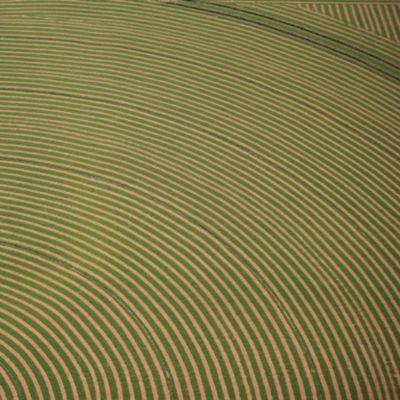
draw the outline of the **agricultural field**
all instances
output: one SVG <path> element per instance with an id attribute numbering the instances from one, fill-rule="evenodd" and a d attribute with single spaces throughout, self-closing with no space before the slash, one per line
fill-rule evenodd
<path id="1" fill-rule="evenodd" d="M 400 400 L 400 3 L 396 1 L 150 0 L 0 0 L 0 400 Z"/>

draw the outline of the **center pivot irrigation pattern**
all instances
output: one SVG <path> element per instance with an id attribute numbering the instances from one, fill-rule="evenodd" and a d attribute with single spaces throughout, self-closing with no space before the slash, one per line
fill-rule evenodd
<path id="1" fill-rule="evenodd" d="M 291 2 L 255 1 L 210 2 L 200 1 L 96 1 L 4 0 L 0 6 L 0 400 L 134 400 L 394 399 L 400 398 L 399 276 L 400 254 L 400 175 L 399 44 L 388 34 L 385 38 L 324 14 L 325 9 Z M 370 6 L 369 12 L 394 9 Z"/>

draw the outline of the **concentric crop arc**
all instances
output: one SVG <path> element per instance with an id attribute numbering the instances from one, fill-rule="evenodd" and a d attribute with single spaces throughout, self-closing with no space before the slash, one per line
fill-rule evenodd
<path id="1" fill-rule="evenodd" d="M 399 44 L 395 24 L 398 6 L 339 1 L 331 6 L 316 2 L 234 1 L 98 1 L 4 0 L 0 7 L 0 400 L 134 400 L 395 399 L 400 398 L 399 268 L 400 264 L 400 181 Z M 373 30 L 360 24 L 368 15 L 376 19 Z"/>

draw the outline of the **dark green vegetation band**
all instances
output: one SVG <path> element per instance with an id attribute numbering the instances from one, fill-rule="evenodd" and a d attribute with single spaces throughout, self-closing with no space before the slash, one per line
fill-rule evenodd
<path id="1" fill-rule="evenodd" d="M 176 5 L 176 7 L 200 11 L 228 18 L 232 18 L 240 23 L 250 24 L 297 39 L 308 44 L 319 47 L 336 55 L 342 57 L 366 67 L 395 81 L 400 83 L 400 57 L 392 62 L 375 54 L 375 51 L 369 51 L 329 35 L 322 32 L 314 31 L 304 26 L 263 14 L 246 9 L 235 7 L 231 5 L 191 1 L 195 5 L 189 5 L 185 2 Z"/>
<path id="2" fill-rule="evenodd" d="M 166 399 L 177 400 L 400 399 L 400 273 L 400 141 L 398 8 L 374 2 L 236 1 L 226 2 L 184 1 L 5 0 L 0 2 L 0 400 L 99 400 Z"/>

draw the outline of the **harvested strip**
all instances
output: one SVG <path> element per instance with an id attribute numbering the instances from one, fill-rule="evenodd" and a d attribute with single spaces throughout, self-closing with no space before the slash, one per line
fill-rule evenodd
<path id="1" fill-rule="evenodd" d="M 336 4 L 315 2 L 316 3 L 306 3 L 297 5 L 300 7 L 327 17 L 334 18 L 346 24 L 378 35 L 395 42 L 400 42 L 400 4 L 394 3 L 377 2 L 355 3 L 357 4 L 336 3 Z"/>

